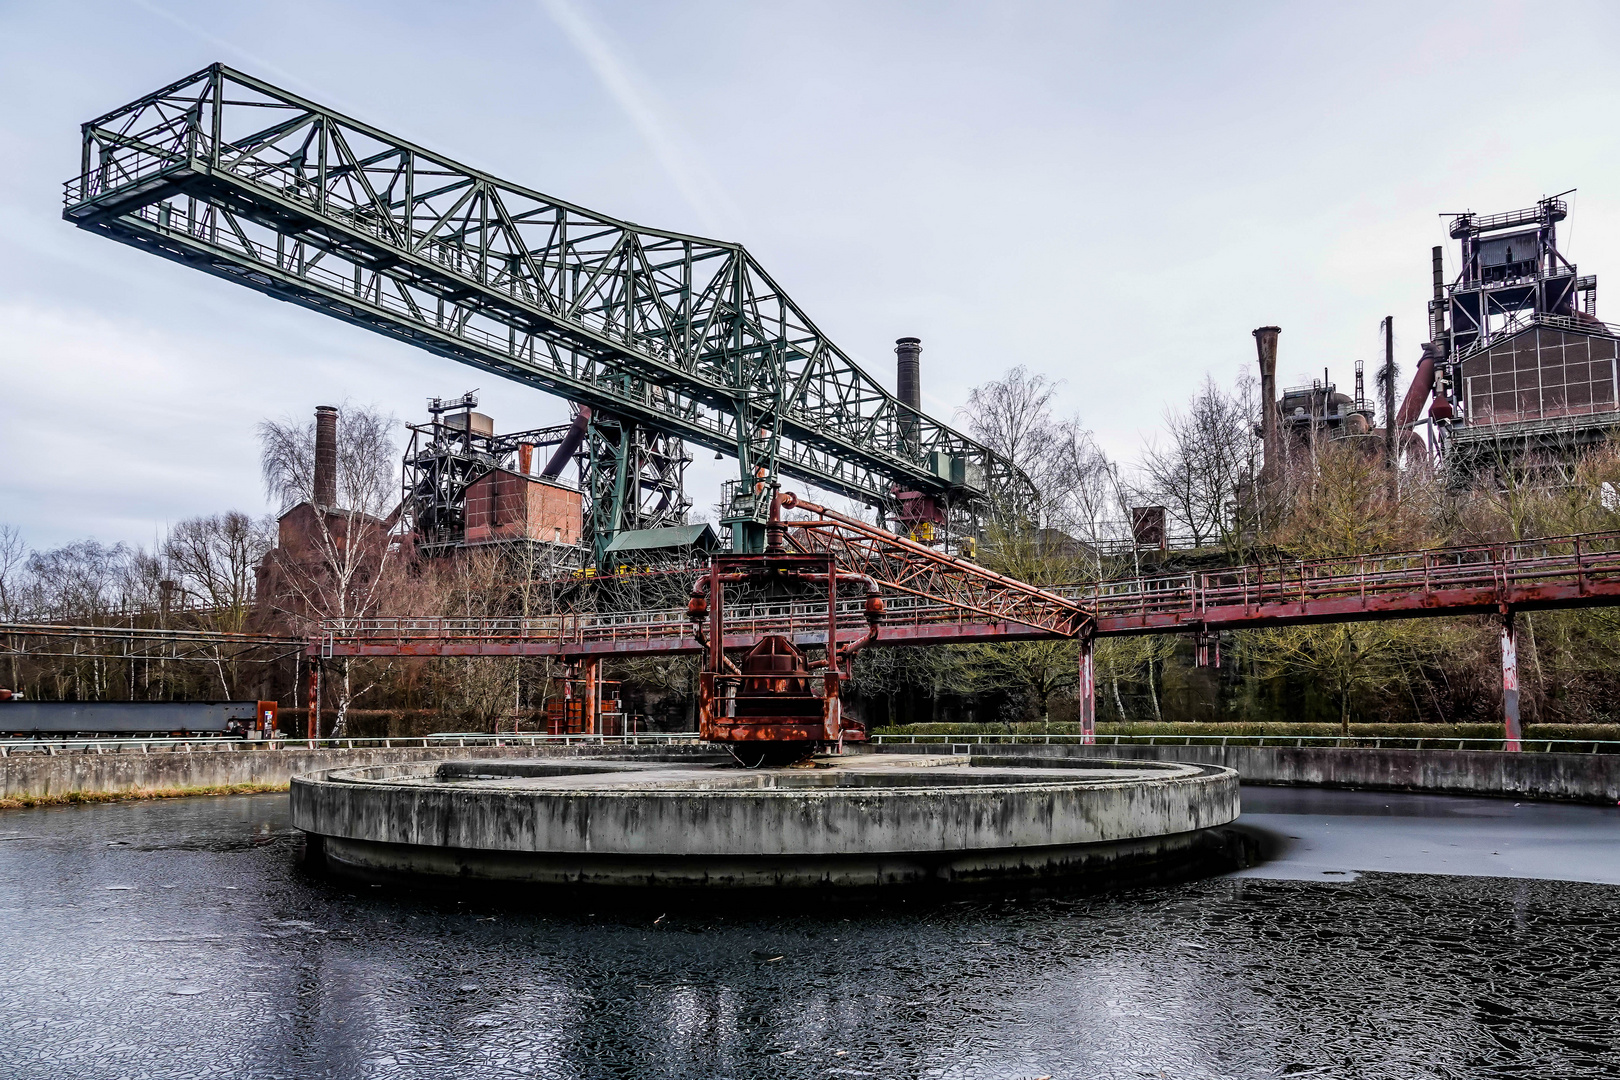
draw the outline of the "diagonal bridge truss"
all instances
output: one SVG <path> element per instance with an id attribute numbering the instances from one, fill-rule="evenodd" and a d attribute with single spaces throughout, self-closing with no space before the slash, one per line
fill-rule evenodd
<path id="1" fill-rule="evenodd" d="M 66 220 L 172 260 L 737 458 L 739 472 L 733 516 L 762 522 L 772 480 L 779 472 L 882 508 L 898 488 L 932 494 L 953 511 L 969 513 L 993 492 L 1020 501 L 1032 494 L 1028 477 L 984 446 L 899 402 L 829 340 L 741 245 L 640 226 L 498 179 L 217 63 L 83 125 L 80 175 L 65 184 Z"/>

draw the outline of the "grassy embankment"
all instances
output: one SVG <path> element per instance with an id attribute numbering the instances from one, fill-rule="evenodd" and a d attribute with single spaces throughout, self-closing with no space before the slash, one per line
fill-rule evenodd
<path id="1" fill-rule="evenodd" d="M 78 791 L 53 795 L 0 798 L 0 809 L 16 809 L 58 805 L 114 802 L 130 800 L 165 799 L 193 796 L 285 792 L 289 784 L 243 783 L 199 787 L 140 789 L 111 792 L 94 792 Z"/>

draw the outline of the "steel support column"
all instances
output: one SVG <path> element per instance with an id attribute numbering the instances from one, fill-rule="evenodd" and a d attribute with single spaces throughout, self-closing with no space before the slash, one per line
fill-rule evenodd
<path id="1" fill-rule="evenodd" d="M 312 748 L 315 740 L 319 738 L 319 709 L 321 664 L 318 659 L 311 657 L 309 663 L 308 700 L 308 710 L 306 724 L 306 733 Z"/>
<path id="2" fill-rule="evenodd" d="M 1519 751 L 1521 746 L 1520 694 L 1518 672 L 1515 614 L 1511 609 L 1501 615 L 1501 653 L 1503 694 L 1502 698 L 1504 726 L 1504 750 Z"/>
<path id="3" fill-rule="evenodd" d="M 599 712 L 599 681 L 598 676 L 600 660 L 588 657 L 582 664 L 584 676 L 585 695 L 583 725 L 586 734 L 598 734 Z"/>
<path id="4" fill-rule="evenodd" d="M 1094 638 L 1089 633 L 1080 637 L 1077 682 L 1077 706 L 1082 744 L 1090 745 L 1095 742 L 1095 689 Z"/>

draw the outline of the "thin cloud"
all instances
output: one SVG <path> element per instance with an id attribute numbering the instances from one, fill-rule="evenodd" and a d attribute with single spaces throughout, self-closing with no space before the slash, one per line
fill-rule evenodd
<path id="1" fill-rule="evenodd" d="M 235 44 L 209 32 L 201 27 L 147 0 L 130 0 L 134 5 L 165 20 L 205 42 L 247 61 L 255 69 L 254 74 L 267 73 L 276 77 L 283 85 L 310 97 L 318 97 L 318 90 L 291 72 Z"/>
<path id="2" fill-rule="evenodd" d="M 734 205 L 686 142 L 678 127 L 664 115 L 652 92 L 641 83 L 606 35 L 567 0 L 540 0 L 543 7 L 591 69 L 611 98 L 615 101 L 642 136 L 668 176 L 712 236 L 725 236 L 732 231 L 739 216 Z"/>

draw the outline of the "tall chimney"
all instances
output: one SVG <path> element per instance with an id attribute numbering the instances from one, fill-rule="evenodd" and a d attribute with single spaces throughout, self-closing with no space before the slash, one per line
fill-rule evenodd
<path id="1" fill-rule="evenodd" d="M 1437 245 L 1432 248 L 1432 301 L 1430 305 L 1430 340 L 1437 342 L 1441 340 L 1445 327 L 1443 247 Z"/>
<path id="2" fill-rule="evenodd" d="M 315 408 L 315 460 L 313 482 L 313 501 L 318 508 L 330 508 L 336 505 L 337 439 L 337 427 L 338 411 L 334 406 L 325 405 Z"/>
<path id="3" fill-rule="evenodd" d="M 917 416 L 920 412 L 920 339 L 915 337 L 903 337 L 896 340 L 897 370 L 897 397 L 902 404 L 911 410 L 909 414 L 902 412 L 900 426 L 903 443 L 914 450 L 918 447 L 918 423 Z"/>
<path id="4" fill-rule="evenodd" d="M 1397 463 L 1395 392 L 1395 367 L 1393 345 L 1393 315 L 1384 319 L 1385 360 L 1380 379 L 1380 387 L 1383 409 L 1385 463 L 1391 470 Z"/>
<path id="5" fill-rule="evenodd" d="M 1275 483 L 1281 463 L 1279 441 L 1276 386 L 1276 364 L 1279 327 L 1267 326 L 1255 329 L 1252 333 L 1256 340 L 1261 379 L 1261 423 L 1263 450 L 1261 477 L 1262 484 L 1268 486 Z"/>

